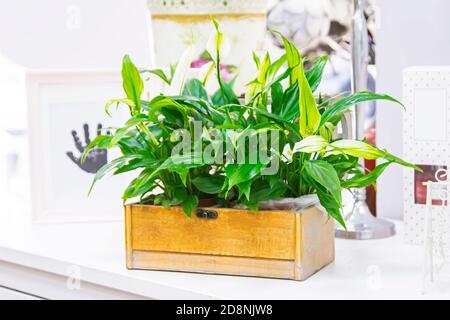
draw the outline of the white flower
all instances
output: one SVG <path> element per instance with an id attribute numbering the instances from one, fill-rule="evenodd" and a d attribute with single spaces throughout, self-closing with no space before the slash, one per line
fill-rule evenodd
<path id="1" fill-rule="evenodd" d="M 192 62 L 193 56 L 193 45 L 190 45 L 183 53 L 176 67 L 174 75 L 171 84 L 166 91 L 166 95 L 177 95 L 181 94 L 186 78 Z"/>
<path id="2" fill-rule="evenodd" d="M 286 144 L 284 147 L 282 154 L 283 155 L 286 160 L 287 158 L 288 163 L 291 163 L 292 161 L 293 152 L 292 151 L 289 144 Z"/>

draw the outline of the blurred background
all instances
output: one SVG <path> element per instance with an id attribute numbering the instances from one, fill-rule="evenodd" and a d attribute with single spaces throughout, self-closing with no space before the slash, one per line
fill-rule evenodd
<path id="1" fill-rule="evenodd" d="M 137 65 L 144 67 L 165 66 L 179 56 L 189 37 L 176 30 L 186 30 L 186 26 L 200 25 L 198 21 L 179 17 L 181 12 L 186 13 L 185 3 L 191 5 L 188 9 L 196 12 L 217 3 L 214 9 L 222 19 L 225 33 L 239 34 L 241 30 L 255 31 L 232 38 L 237 42 L 247 43 L 251 37 L 255 51 L 267 48 L 275 57 L 281 50 L 281 43 L 264 30 L 275 29 L 290 37 L 303 53 L 316 57 L 329 53 L 330 60 L 321 92 L 328 95 L 350 90 L 350 28 L 352 9 L 352 0 L 269 0 L 261 12 L 261 1 L 236 2 L 230 1 L 200 1 L 197 7 L 194 1 L 90 0 L 0 0 L 0 194 L 12 201 L 29 198 L 29 174 L 27 109 L 26 72 L 33 70 L 93 70 L 118 69 L 125 53 L 130 54 Z M 412 65 L 448 64 L 450 44 L 447 40 L 450 24 L 447 18 L 450 7 L 449 0 L 366 0 L 366 13 L 369 29 L 371 76 L 369 88 L 401 98 L 401 78 L 403 68 Z M 380 103 L 368 107 L 366 114 L 366 131 L 369 141 L 396 154 L 402 155 L 402 109 Z M 402 196 L 401 169 L 393 166 L 378 182 L 377 212 L 380 217 L 402 218 Z M 244 74 L 249 62 L 230 61 L 226 63 L 232 73 L 236 68 Z M 227 13 L 238 10 L 242 16 L 241 21 L 230 23 L 226 21 Z M 195 67 L 200 67 L 207 59 L 199 50 Z M 205 33 L 201 26 L 198 34 Z M 373 208 L 376 201 L 371 198 Z M 234 56 L 242 56 L 239 51 Z M 28 201 L 20 201 L 24 206 Z M 167 50 L 174 54 L 169 56 Z"/>

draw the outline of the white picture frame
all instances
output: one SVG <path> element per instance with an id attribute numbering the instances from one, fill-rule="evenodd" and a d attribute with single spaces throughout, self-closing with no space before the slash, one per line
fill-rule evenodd
<path id="1" fill-rule="evenodd" d="M 101 123 L 103 128 L 117 126 L 125 122 L 128 109 L 121 107 L 112 109 L 112 117 L 108 118 L 104 111 L 106 100 L 124 97 L 120 70 L 78 70 L 40 71 L 36 70 L 26 72 L 26 82 L 31 181 L 32 218 L 34 223 L 54 223 L 122 220 L 123 210 L 121 195 L 129 180 L 127 176 L 119 175 L 100 181 L 89 197 L 87 195 L 96 170 L 104 163 L 106 157 L 108 161 L 120 155 L 108 150 L 106 155 L 101 155 L 89 164 L 74 163 L 82 154 L 75 141 L 79 139 L 83 148 L 88 144 L 84 133 L 89 132 L 90 140 L 94 139 L 97 123 Z M 89 127 L 85 130 L 85 123 Z"/>

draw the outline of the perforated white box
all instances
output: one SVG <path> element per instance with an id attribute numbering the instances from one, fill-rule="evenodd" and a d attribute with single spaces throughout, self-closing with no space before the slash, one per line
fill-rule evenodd
<path id="1" fill-rule="evenodd" d="M 409 169 L 404 169 L 404 189 L 403 193 L 404 203 L 405 241 L 411 244 L 423 244 L 425 225 L 425 213 L 426 187 L 422 185 L 424 181 L 435 181 L 435 172 L 441 168 L 449 168 L 450 150 L 450 66 L 434 67 L 412 67 L 404 70 L 403 79 L 403 101 L 406 108 L 403 121 L 403 155 L 404 159 L 422 167 L 424 173 L 415 172 Z M 433 206 L 440 206 L 442 203 L 433 202 Z"/>

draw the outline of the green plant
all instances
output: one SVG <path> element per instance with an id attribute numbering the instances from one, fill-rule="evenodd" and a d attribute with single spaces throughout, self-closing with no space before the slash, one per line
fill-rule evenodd
<path id="1" fill-rule="evenodd" d="M 176 67 L 167 75 L 161 70 L 139 71 L 126 55 L 123 60 L 122 70 L 123 84 L 126 98 L 109 101 L 106 106 L 106 114 L 113 104 L 129 107 L 130 118 L 122 127 L 115 129 L 112 135 L 100 135 L 86 148 L 85 155 L 93 148 L 120 148 L 122 156 L 110 162 L 97 172 L 92 184 L 109 173 L 118 174 L 131 171 L 139 171 L 138 175 L 129 185 L 122 196 L 124 201 L 137 197 L 141 201 L 170 206 L 181 205 L 188 216 L 198 204 L 200 199 L 214 197 L 221 205 L 242 204 L 256 210 L 261 201 L 317 193 L 320 202 L 332 217 L 345 226 L 340 211 L 342 205 L 341 188 L 360 188 L 372 185 L 389 164 L 395 163 L 415 169 L 419 168 L 365 142 L 335 138 L 335 130 L 343 115 L 352 105 L 371 100 L 386 100 L 401 104 L 397 100 L 387 95 L 365 92 L 356 93 L 345 97 L 341 95 L 327 99 L 313 95 L 319 85 L 327 60 L 326 56 L 314 61 L 309 69 L 305 70 L 304 60 L 294 45 L 281 35 L 286 53 L 274 62 L 267 52 L 264 57 L 253 56 L 257 69 L 256 77 L 247 84 L 246 100 L 238 99 L 233 90 L 233 81 L 227 83 L 220 78 L 220 63 L 224 49 L 224 36 L 214 21 L 215 29 L 206 47 L 213 60 L 206 73 L 205 79 L 184 79 L 190 63 L 189 52 L 185 53 Z M 174 94 L 157 96 L 149 101 L 141 100 L 144 84 L 140 73 L 156 75 L 166 82 Z M 259 156 L 251 163 L 248 149 L 251 138 L 261 133 L 266 133 L 266 143 L 258 142 L 258 147 L 267 157 Z M 359 165 L 359 158 L 386 160 L 368 173 Z M 174 154 L 173 150 L 180 147 L 179 139 L 182 135 L 193 137 L 192 141 L 187 141 L 188 151 L 181 154 Z M 205 83 L 210 75 L 214 75 L 219 88 L 211 96 L 205 88 Z M 263 173 L 274 159 L 278 164 L 278 170 L 268 175 Z M 230 157 L 245 159 L 244 163 L 235 163 Z M 210 136 L 213 131 L 220 139 L 214 139 Z M 203 150 L 209 150 L 210 157 L 205 157 Z M 195 127 L 202 124 L 202 131 Z"/>

